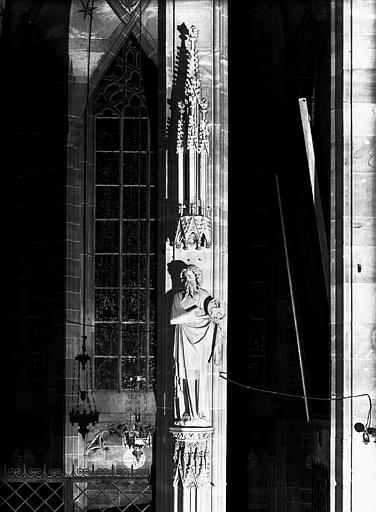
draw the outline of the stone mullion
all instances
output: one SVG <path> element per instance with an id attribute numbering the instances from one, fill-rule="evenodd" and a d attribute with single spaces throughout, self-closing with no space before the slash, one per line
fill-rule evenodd
<path id="1" fill-rule="evenodd" d="M 119 251 L 118 258 L 119 256 L 118 266 L 119 270 L 118 279 L 118 321 L 117 325 L 119 330 L 118 335 L 118 363 L 117 367 L 118 373 L 118 391 L 122 390 L 122 346 L 123 342 L 122 329 L 123 324 L 122 320 L 123 302 L 123 260 L 124 256 L 123 249 L 123 229 L 124 219 L 123 208 L 124 186 L 124 172 L 123 168 L 124 150 L 123 143 L 124 145 L 124 116 L 120 115 L 119 121 L 120 125 L 119 156 Z"/>
<path id="2" fill-rule="evenodd" d="M 146 261 L 146 274 L 145 278 L 146 280 L 145 287 L 146 301 L 145 305 L 146 309 L 145 314 L 145 341 L 146 345 L 145 350 L 146 378 L 146 389 L 149 390 L 150 382 L 149 383 L 150 377 L 149 373 L 150 365 L 149 359 L 150 357 L 150 346 L 149 348 L 150 340 L 150 256 L 151 250 L 150 237 L 151 233 L 150 226 L 150 202 L 151 198 L 150 167 L 150 120 L 148 117 L 147 122 L 147 143 L 146 166 Z M 141 153 L 138 157 L 141 158 Z"/>

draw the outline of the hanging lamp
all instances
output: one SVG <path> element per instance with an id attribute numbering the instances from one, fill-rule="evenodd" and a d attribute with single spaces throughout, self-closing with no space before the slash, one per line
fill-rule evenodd
<path id="1" fill-rule="evenodd" d="M 87 354 L 86 343 L 86 335 L 82 335 L 83 341 L 81 351 L 75 358 L 74 362 L 74 366 L 72 386 L 72 397 L 76 396 L 76 401 L 72 407 L 70 414 L 70 419 L 72 426 L 77 423 L 79 432 L 84 439 L 89 431 L 89 426 L 94 425 L 98 422 L 99 416 L 96 406 L 94 394 L 91 386 L 92 380 L 92 372 L 91 357 Z"/>
<path id="2" fill-rule="evenodd" d="M 86 284 L 87 262 L 87 233 L 86 229 L 87 215 L 87 170 L 88 166 L 87 143 L 87 136 L 88 116 L 90 69 L 91 39 L 92 32 L 93 14 L 96 8 L 94 0 L 81 0 L 81 4 L 82 8 L 78 12 L 83 14 L 83 20 L 89 19 L 88 49 L 87 70 L 86 97 L 83 147 L 84 151 L 83 184 L 83 281 L 82 289 L 83 293 L 82 301 L 83 307 L 82 341 L 81 352 L 77 354 L 74 360 L 72 387 L 72 396 L 73 404 L 70 413 L 70 421 L 73 427 L 77 423 L 79 432 L 84 439 L 89 431 L 90 425 L 94 426 L 98 422 L 99 416 L 96 406 L 95 399 L 92 387 L 93 381 L 92 363 L 91 358 L 87 353 L 86 316 Z"/>

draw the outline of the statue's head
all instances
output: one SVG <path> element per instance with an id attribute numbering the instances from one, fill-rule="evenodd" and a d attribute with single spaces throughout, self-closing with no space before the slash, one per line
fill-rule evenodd
<path id="1" fill-rule="evenodd" d="M 182 270 L 180 275 L 182 281 L 184 285 L 187 280 L 190 281 L 195 280 L 196 284 L 200 287 L 202 280 L 202 273 L 201 269 L 197 266 L 193 264 L 189 264 L 191 265 L 188 265 Z"/>
<path id="2" fill-rule="evenodd" d="M 180 277 L 185 289 L 185 292 L 192 296 L 199 291 L 200 286 L 202 281 L 202 273 L 200 268 L 193 264 L 191 264 L 186 266 L 181 272 Z"/>

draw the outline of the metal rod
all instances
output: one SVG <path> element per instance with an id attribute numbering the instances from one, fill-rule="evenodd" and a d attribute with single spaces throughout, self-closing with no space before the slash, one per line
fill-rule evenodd
<path id="1" fill-rule="evenodd" d="M 302 350 L 300 334 L 296 308 L 295 302 L 295 298 L 292 280 L 290 261 L 287 242 L 284 218 L 281 197 L 279 184 L 278 175 L 275 175 L 279 207 L 282 229 L 283 239 L 286 261 L 289 285 L 291 300 L 293 315 L 296 337 L 302 382 L 303 391 L 307 421 L 308 423 L 310 419 L 306 385 L 304 367 Z"/>

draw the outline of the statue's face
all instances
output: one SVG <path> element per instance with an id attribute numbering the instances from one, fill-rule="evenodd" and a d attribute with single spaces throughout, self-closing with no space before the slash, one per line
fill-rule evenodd
<path id="1" fill-rule="evenodd" d="M 190 282 L 194 283 L 196 280 L 195 274 L 194 274 L 192 270 L 187 270 L 185 273 L 185 280 L 186 282 Z"/>

